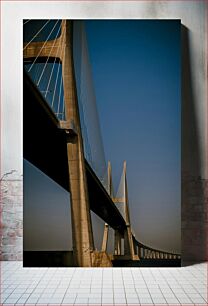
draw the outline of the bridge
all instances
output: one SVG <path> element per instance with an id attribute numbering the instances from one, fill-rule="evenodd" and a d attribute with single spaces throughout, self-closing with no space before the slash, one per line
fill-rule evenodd
<path id="1" fill-rule="evenodd" d="M 133 233 L 130 219 L 126 169 L 125 161 L 119 191 L 115 197 L 113 191 L 111 169 L 110 163 L 106 166 L 102 146 L 99 125 L 94 97 L 90 97 L 91 106 L 94 111 L 94 116 L 90 118 L 90 122 L 86 120 L 89 104 L 86 104 L 86 95 L 79 96 L 79 85 L 89 89 L 89 85 L 78 80 L 80 76 L 75 69 L 75 61 L 84 54 L 84 60 L 85 74 L 89 83 L 89 63 L 86 59 L 86 43 L 82 26 L 78 23 L 68 20 L 49 20 L 37 21 L 25 20 L 24 25 L 24 35 L 23 58 L 24 62 L 23 83 L 23 141 L 23 151 L 24 157 L 70 193 L 72 223 L 73 255 L 75 265 L 87 267 L 96 266 L 112 266 L 112 261 L 136 263 L 143 259 L 147 259 L 179 260 L 181 255 L 154 249 L 139 242 Z M 94 246 L 90 210 L 100 217 L 105 223 L 103 235 L 102 250 L 96 251 Z M 109 227 L 114 230 L 114 254 L 107 254 L 107 247 Z M 90 129 L 97 132 L 97 143 L 92 144 L 94 137 L 90 136 L 89 127 L 93 120 L 93 125 Z M 79 54 L 75 54 L 75 44 L 80 46 L 76 49 Z M 124 247 L 122 251 L 122 238 L 124 242 Z"/>

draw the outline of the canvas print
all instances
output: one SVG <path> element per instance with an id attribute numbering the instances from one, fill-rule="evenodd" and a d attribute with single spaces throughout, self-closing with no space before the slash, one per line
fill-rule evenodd
<path id="1" fill-rule="evenodd" d="M 24 246 L 23 263 L 25 267 L 47 266 L 68 267 L 124 267 L 157 266 L 180 266 L 181 262 L 180 239 L 181 231 L 181 71 L 180 20 L 30 20 L 23 20 L 23 144 L 24 166 Z"/>

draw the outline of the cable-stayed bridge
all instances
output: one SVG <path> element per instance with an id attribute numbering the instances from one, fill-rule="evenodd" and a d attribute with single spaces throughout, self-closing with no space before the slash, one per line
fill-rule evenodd
<path id="1" fill-rule="evenodd" d="M 176 260 L 180 258 L 179 254 L 172 253 L 154 249 L 139 242 L 133 233 L 130 219 L 126 170 L 126 162 L 125 162 L 118 192 L 114 195 L 110 163 L 106 164 L 96 105 L 96 101 L 94 93 L 85 33 L 83 23 L 79 21 L 59 20 L 25 20 L 24 25 L 24 42 L 23 49 L 24 71 L 23 75 L 24 93 L 23 109 L 24 115 L 24 136 L 23 153 L 25 158 L 64 188 L 69 191 L 71 199 L 72 230 L 74 263 L 78 266 L 111 266 L 113 261 L 130 261 L 134 262 L 144 259 L 161 259 Z M 90 209 L 105 222 L 102 247 L 100 251 L 95 250 L 93 238 Z M 109 227 L 114 230 L 114 254 L 107 254 L 107 247 Z"/>

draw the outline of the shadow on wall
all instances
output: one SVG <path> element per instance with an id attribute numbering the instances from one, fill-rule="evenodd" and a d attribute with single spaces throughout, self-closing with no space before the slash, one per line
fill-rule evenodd
<path id="1" fill-rule="evenodd" d="M 207 237 L 206 237 L 208 229 L 206 217 L 207 209 L 207 202 L 206 195 L 208 187 L 208 182 L 202 178 L 203 175 L 202 154 L 199 142 L 200 133 L 196 115 L 196 110 L 198 102 L 193 90 L 193 83 L 194 81 L 190 58 L 190 32 L 183 24 L 181 29 L 182 63 L 182 144 L 182 163 L 181 167 L 182 171 L 182 193 L 181 222 L 182 226 L 181 237 L 181 241 L 182 259 L 183 263 L 189 261 L 203 261 L 208 259 L 207 244 Z"/>

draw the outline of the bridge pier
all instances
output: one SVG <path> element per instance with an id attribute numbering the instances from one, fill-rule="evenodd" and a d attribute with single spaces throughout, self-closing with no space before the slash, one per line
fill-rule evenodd
<path id="1" fill-rule="evenodd" d="M 71 200 L 73 248 L 75 264 L 82 267 L 88 267 L 92 266 L 92 254 L 94 250 L 94 245 L 90 212 L 88 194 L 86 176 L 85 170 L 84 153 L 78 104 L 76 92 L 75 79 L 73 67 L 72 40 L 72 22 L 68 21 L 62 21 L 63 25 L 62 30 L 63 36 L 65 33 L 65 55 L 63 63 L 63 82 L 64 92 L 65 108 L 66 122 L 73 122 L 77 136 L 72 139 L 67 144 L 68 165 Z"/>
<path id="2" fill-rule="evenodd" d="M 102 251 L 105 252 L 106 252 L 107 248 L 108 237 L 109 229 L 109 225 L 106 223 L 105 222 L 104 229 L 102 245 Z M 112 176 L 111 171 L 112 173 L 110 161 L 108 161 L 108 182 L 107 180 L 108 186 L 107 185 L 108 189 L 108 193 L 112 199 Z"/>
<path id="3" fill-rule="evenodd" d="M 122 252 L 121 247 L 121 241 L 122 237 L 121 233 L 117 230 L 115 230 L 114 247 L 114 254 L 117 255 L 122 255 L 121 252 Z"/>
<path id="4" fill-rule="evenodd" d="M 139 260 L 138 254 L 137 256 L 135 253 L 135 252 L 132 234 L 130 218 L 129 210 L 128 191 L 127 184 L 126 165 L 126 161 L 124 161 L 123 169 L 124 177 L 124 206 L 126 225 L 126 229 L 124 233 L 124 251 L 125 255 L 129 255 L 132 260 Z"/>
<path id="5" fill-rule="evenodd" d="M 135 255 L 139 256 L 140 259 L 141 257 L 141 248 L 138 246 L 137 245 Z"/>
<path id="6" fill-rule="evenodd" d="M 108 235 L 109 230 L 109 226 L 106 222 L 104 226 L 104 231 L 102 245 L 102 252 L 106 252 L 107 250 Z"/>
<path id="7" fill-rule="evenodd" d="M 131 229 L 130 225 L 127 225 L 127 229 L 124 232 L 124 254 L 130 256 L 130 257 L 133 261 L 135 253 L 134 250 L 134 246 L 133 242 Z"/>
<path id="8" fill-rule="evenodd" d="M 144 248 L 140 248 L 140 255 L 139 253 L 140 258 L 144 258 Z"/>
<path id="9" fill-rule="evenodd" d="M 134 254 L 138 255 L 139 253 L 139 249 L 137 245 L 133 242 Z"/>

